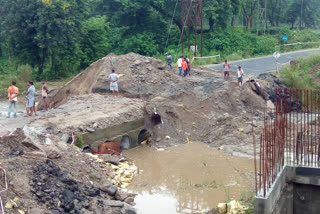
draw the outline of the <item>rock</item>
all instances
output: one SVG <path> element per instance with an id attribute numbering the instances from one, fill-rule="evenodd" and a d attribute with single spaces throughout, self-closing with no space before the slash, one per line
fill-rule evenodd
<path id="1" fill-rule="evenodd" d="M 227 204 L 225 203 L 219 203 L 217 206 L 217 211 L 218 209 L 219 213 L 227 213 Z"/>
<path id="2" fill-rule="evenodd" d="M 238 128 L 239 133 L 240 132 L 243 132 L 245 130 L 242 128 Z"/>
<path id="3" fill-rule="evenodd" d="M 51 152 L 47 153 L 47 157 L 50 159 L 57 159 L 61 158 L 61 154 L 59 152 L 52 150 Z"/>
<path id="4" fill-rule="evenodd" d="M 124 203 L 120 201 L 112 200 L 104 200 L 104 205 L 112 207 L 123 207 L 124 205 Z"/>
<path id="5" fill-rule="evenodd" d="M 172 138 L 170 136 L 166 136 L 165 138 L 166 140 L 170 140 Z"/>
<path id="6" fill-rule="evenodd" d="M 133 197 L 129 197 L 127 198 L 126 198 L 124 202 L 130 204 L 134 202 L 134 198 Z"/>
<path id="7" fill-rule="evenodd" d="M 159 136 L 157 139 L 156 137 L 156 142 L 160 142 L 161 140 L 161 138 Z"/>
<path id="8" fill-rule="evenodd" d="M 99 155 L 100 159 L 101 158 L 106 162 L 107 162 L 117 165 L 119 164 L 120 158 L 118 156 L 109 154 L 102 154 L 104 155 Z"/>
<path id="9" fill-rule="evenodd" d="M 85 129 L 90 133 L 94 133 L 95 131 L 95 129 L 88 127 Z"/>
<path id="10" fill-rule="evenodd" d="M 79 129 L 81 132 L 85 131 L 85 130 L 84 126 L 80 126 Z"/>
<path id="11" fill-rule="evenodd" d="M 95 122 L 92 126 L 93 129 L 96 129 L 98 126 L 97 122 L 96 124 Z"/>
<path id="12" fill-rule="evenodd" d="M 129 194 L 123 191 L 117 191 L 115 197 L 117 200 L 124 201 L 129 195 Z"/>
<path id="13" fill-rule="evenodd" d="M 64 214 L 58 210 L 51 210 L 51 214 Z M 32 212 L 32 214 L 33 214 L 33 213 Z"/>
<path id="14" fill-rule="evenodd" d="M 100 190 L 96 188 L 88 188 L 84 191 L 85 195 L 92 197 L 95 197 L 100 195 Z"/>
<path id="15" fill-rule="evenodd" d="M 61 138 L 61 141 L 65 143 L 67 143 L 69 138 L 69 134 L 63 134 Z"/>
<path id="16" fill-rule="evenodd" d="M 140 60 L 136 60 L 135 62 L 134 60 L 134 65 L 138 66 L 139 65 L 143 62 Z"/>
<path id="17" fill-rule="evenodd" d="M 147 59 L 143 61 L 147 64 L 151 63 L 151 61 Z"/>
<path id="18" fill-rule="evenodd" d="M 128 208 L 125 210 L 125 214 L 137 214 L 137 212 L 132 208 Z"/>
<path id="19" fill-rule="evenodd" d="M 243 132 L 246 134 L 248 134 L 252 132 L 252 127 L 250 126 L 248 126 L 244 128 Z"/>
<path id="20" fill-rule="evenodd" d="M 224 115 L 224 117 L 228 118 L 230 115 L 227 113 L 222 114 Z"/>
<path id="21" fill-rule="evenodd" d="M 115 195 L 118 190 L 117 186 L 113 185 L 109 186 L 106 190 L 106 192 L 111 196 L 115 196 Z"/>
<path id="22" fill-rule="evenodd" d="M 16 147 L 11 150 L 9 155 L 12 156 L 20 156 L 24 154 L 24 153 L 23 149 L 19 147 Z"/>
<path id="23" fill-rule="evenodd" d="M 48 213 L 44 210 L 39 208 L 31 208 L 29 212 L 28 213 L 37 214 L 41 214 Z"/>

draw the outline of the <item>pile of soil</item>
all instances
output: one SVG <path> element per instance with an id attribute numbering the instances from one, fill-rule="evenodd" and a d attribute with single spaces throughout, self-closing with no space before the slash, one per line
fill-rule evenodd
<path id="1" fill-rule="evenodd" d="M 39 148 L 25 136 L 23 130 L 19 129 L 9 136 L 4 136 L 0 138 L 0 165 L 7 171 L 8 185 L 8 190 L 2 199 L 5 204 L 10 203 L 14 198 L 18 198 L 18 201 L 14 207 L 6 209 L 6 213 L 11 214 L 21 213 L 23 211 L 28 214 L 56 214 L 77 213 L 81 214 L 128 213 L 136 213 L 132 207 L 134 195 L 123 192 L 112 185 L 100 164 L 93 161 L 87 156 L 77 152 L 71 147 L 63 151 L 62 156 L 56 159 L 48 159 L 47 155 L 41 152 Z M 4 184 L 3 180 L 1 179 L 0 187 L 3 188 Z M 111 193 L 110 188 L 114 190 Z"/>
<path id="2" fill-rule="evenodd" d="M 110 92 L 107 79 L 113 68 L 120 77 L 118 84 L 121 94 L 126 97 L 134 97 L 144 101 L 148 119 L 156 110 L 161 116 L 163 123 L 154 127 L 151 121 L 147 126 L 153 137 L 153 143 L 160 147 L 182 143 L 191 140 L 205 142 L 215 147 L 225 146 L 227 153 L 252 155 L 253 151 L 249 145 L 252 141 L 251 124 L 254 120 L 257 134 L 262 124 L 264 110 L 267 106 L 267 102 L 275 87 L 281 86 L 275 76 L 262 76 L 258 81 L 264 93 L 257 93 L 251 81 L 246 82 L 242 88 L 238 87 L 235 73 L 231 73 L 231 81 L 223 81 L 223 73 L 219 71 L 214 71 L 204 67 L 192 67 L 190 76 L 183 78 L 178 75 L 177 69 L 172 70 L 160 60 L 131 53 L 125 55 L 118 56 L 111 54 L 92 64 L 49 99 L 51 106 L 57 107 L 66 102 L 71 106 L 77 106 L 78 102 L 71 102 L 67 100 L 78 99 L 83 96 L 78 95 L 97 93 L 104 94 Z M 99 108 L 93 104 L 90 108 L 93 113 Z M 255 77 L 246 76 L 247 81 Z M 105 113 L 111 115 L 114 110 Z M 94 99 L 98 106 L 99 101 Z M 82 120 L 79 116 L 76 120 Z M 115 98 L 121 100 L 126 98 Z"/>

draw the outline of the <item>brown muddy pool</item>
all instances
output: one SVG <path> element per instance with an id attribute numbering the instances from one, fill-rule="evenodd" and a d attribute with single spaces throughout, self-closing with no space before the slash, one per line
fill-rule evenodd
<path id="1" fill-rule="evenodd" d="M 160 214 L 193 213 L 199 213 L 208 211 L 216 207 L 219 202 L 224 202 L 228 200 L 234 200 L 247 199 L 253 196 L 254 188 L 254 169 L 253 160 L 245 158 L 231 156 L 215 149 L 210 148 L 205 144 L 198 142 L 191 142 L 191 143 L 158 150 L 149 146 L 139 147 L 126 151 L 125 155 L 134 160 L 139 169 L 139 173 L 134 179 L 128 189 L 129 192 L 137 193 L 135 200 L 138 214 Z"/>

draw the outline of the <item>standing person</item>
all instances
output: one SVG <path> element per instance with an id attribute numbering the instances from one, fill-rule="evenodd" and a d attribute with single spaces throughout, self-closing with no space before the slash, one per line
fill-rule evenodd
<path id="1" fill-rule="evenodd" d="M 33 82 L 29 81 L 27 83 L 27 92 L 26 96 L 27 100 L 26 107 L 26 113 L 28 113 L 24 116 L 27 117 L 32 116 L 33 110 L 33 108 L 35 104 L 35 87 L 33 86 Z"/>
<path id="2" fill-rule="evenodd" d="M 183 58 L 181 55 L 177 61 L 177 65 L 179 69 L 179 76 L 183 75 L 182 70 L 183 72 L 182 68 L 182 64 Z"/>
<path id="3" fill-rule="evenodd" d="M 171 53 L 168 53 L 167 57 L 167 61 L 170 68 L 171 70 L 172 68 L 172 58 Z"/>
<path id="4" fill-rule="evenodd" d="M 19 89 L 16 86 L 16 82 L 13 81 L 11 86 L 8 89 L 8 93 L 9 103 L 8 116 L 6 117 L 10 118 L 11 110 L 13 104 L 14 107 L 14 117 L 17 117 L 17 100 L 18 102 L 17 98 L 19 93 Z"/>
<path id="5" fill-rule="evenodd" d="M 241 87 L 243 83 L 243 80 L 244 72 L 243 70 L 240 65 L 237 70 L 237 75 L 239 87 Z"/>
<path id="6" fill-rule="evenodd" d="M 119 79 L 118 75 L 115 72 L 115 70 L 112 70 L 112 72 L 109 76 L 108 79 L 110 83 L 110 90 L 111 90 L 113 95 L 115 95 L 116 92 L 116 96 L 119 96 L 119 94 L 118 86 L 117 82 Z"/>
<path id="7" fill-rule="evenodd" d="M 46 84 L 44 80 L 42 80 L 42 96 L 44 104 L 44 111 L 47 111 L 48 110 L 48 106 L 47 99 L 48 93 L 49 91 Z"/>
<path id="8" fill-rule="evenodd" d="M 184 58 L 182 64 L 182 68 L 184 72 L 183 75 L 184 77 L 187 76 L 188 70 L 188 64 L 186 58 Z"/>
<path id="9" fill-rule="evenodd" d="M 224 80 L 230 80 L 230 63 L 229 65 L 227 60 L 225 60 L 225 62 L 223 66 L 224 68 Z"/>
<path id="10" fill-rule="evenodd" d="M 190 75 L 189 76 L 191 75 L 190 71 L 191 71 L 190 61 L 187 55 L 185 58 L 185 59 L 187 63 L 188 67 L 188 72 L 186 72 Z"/>

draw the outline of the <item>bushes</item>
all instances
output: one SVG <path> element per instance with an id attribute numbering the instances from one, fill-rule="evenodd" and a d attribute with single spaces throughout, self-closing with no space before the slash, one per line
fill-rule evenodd
<path id="1" fill-rule="evenodd" d="M 286 86 L 296 88 L 307 88 L 305 89 L 319 88 L 319 76 L 318 76 L 320 65 L 320 54 L 316 54 L 306 58 L 302 58 L 298 60 L 297 61 L 295 66 L 287 66 L 282 69 L 280 74 L 283 81 Z"/>

